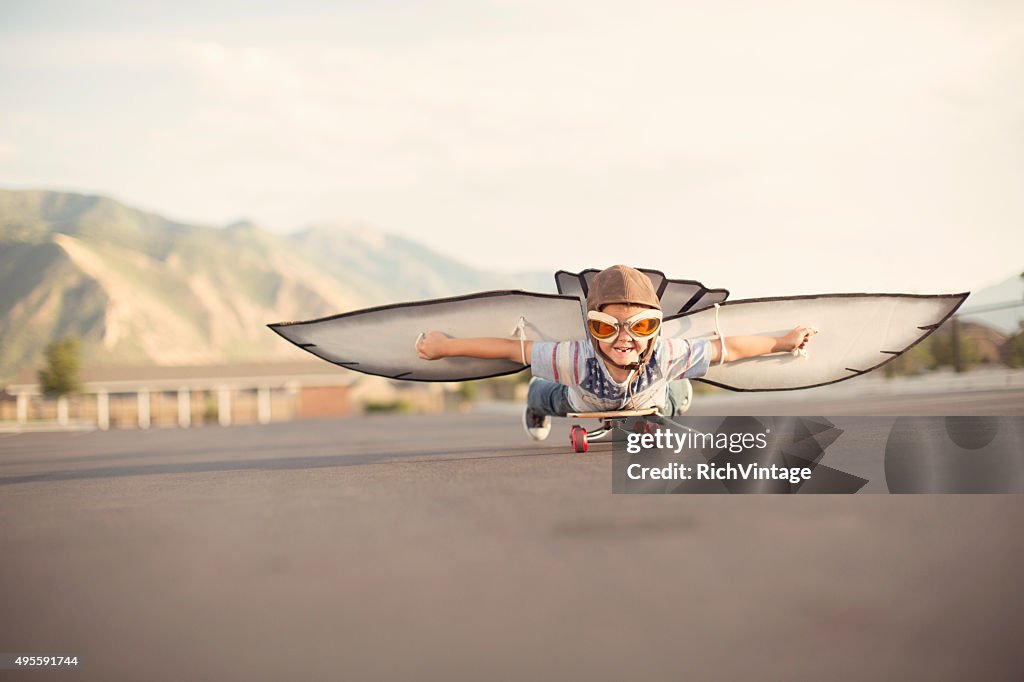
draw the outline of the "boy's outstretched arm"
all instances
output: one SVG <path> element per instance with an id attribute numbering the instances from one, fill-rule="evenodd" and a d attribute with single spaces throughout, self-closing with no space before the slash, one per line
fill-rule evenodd
<path id="1" fill-rule="evenodd" d="M 795 349 L 801 349 L 805 348 L 815 333 L 814 328 L 803 326 L 795 328 L 783 337 L 757 336 L 725 336 L 725 342 L 727 353 L 726 362 L 778 352 L 789 352 Z M 721 341 L 714 338 L 711 342 L 711 364 L 718 363 L 721 359 Z"/>
<path id="2" fill-rule="evenodd" d="M 532 349 L 532 341 L 521 342 L 516 339 L 488 338 L 451 338 L 438 331 L 432 331 L 423 335 L 416 344 L 416 349 L 420 358 L 426 360 L 433 360 L 446 357 L 471 357 L 485 359 L 505 359 L 529 365 Z"/>

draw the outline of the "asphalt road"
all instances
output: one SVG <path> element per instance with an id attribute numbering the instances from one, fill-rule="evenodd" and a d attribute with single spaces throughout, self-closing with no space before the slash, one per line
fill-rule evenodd
<path id="1" fill-rule="evenodd" d="M 611 449 L 603 444 L 584 456 L 569 453 L 562 421 L 543 446 L 526 440 L 515 417 L 499 413 L 428 417 L 388 416 L 340 421 L 179 430 L 0 435 L 0 653 L 77 654 L 79 670 L 0 671 L 0 679 L 165 680 L 200 679 L 737 679 L 780 680 L 805 679 L 1019 679 L 1024 624 L 1020 583 L 1024 499 L 1017 495 L 931 496 L 669 496 L 611 495 Z"/>

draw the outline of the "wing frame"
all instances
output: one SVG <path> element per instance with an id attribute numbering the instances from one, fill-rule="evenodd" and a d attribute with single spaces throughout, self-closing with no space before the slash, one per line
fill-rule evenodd
<path id="1" fill-rule="evenodd" d="M 705 309 L 727 300 L 730 293 L 728 289 L 708 287 L 696 280 L 668 278 L 662 271 L 648 268 L 636 268 L 649 277 L 660 301 L 673 285 L 692 286 L 697 289 L 686 302 L 670 315 L 674 316 Z M 585 300 L 589 287 L 589 279 L 601 271 L 595 268 L 588 268 L 576 273 L 564 269 L 556 271 L 554 275 L 557 290 L 563 295 L 576 295 Z M 564 294 L 562 277 L 569 279 L 573 279 L 579 287 L 581 294 Z M 721 294 L 720 300 L 713 300 L 698 307 L 694 307 L 710 295 L 711 300 Z"/>

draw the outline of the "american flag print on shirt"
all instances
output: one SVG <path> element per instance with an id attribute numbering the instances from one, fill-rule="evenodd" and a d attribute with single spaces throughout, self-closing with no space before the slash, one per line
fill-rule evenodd
<path id="1" fill-rule="evenodd" d="M 597 355 L 589 340 L 562 342 L 534 342 L 530 368 L 534 376 L 569 386 L 569 402 L 579 412 L 655 407 L 664 407 L 667 382 L 684 378 L 698 378 L 706 373 L 709 365 L 710 345 L 707 339 L 664 339 L 658 338 L 650 361 L 638 377 L 631 377 L 633 400 L 629 399 L 629 385 L 625 382 L 617 382 L 610 376 L 604 363 Z"/>

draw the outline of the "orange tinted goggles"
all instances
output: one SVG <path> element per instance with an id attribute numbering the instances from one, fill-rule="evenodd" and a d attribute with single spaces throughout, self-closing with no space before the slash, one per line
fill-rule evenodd
<path id="1" fill-rule="evenodd" d="M 662 319 L 661 311 L 655 310 L 645 310 L 621 321 L 610 315 L 596 311 L 587 312 L 588 329 L 591 335 L 600 340 L 607 340 L 618 336 L 620 329 L 624 329 L 628 335 L 637 340 L 643 340 L 651 337 L 659 330 Z"/>

